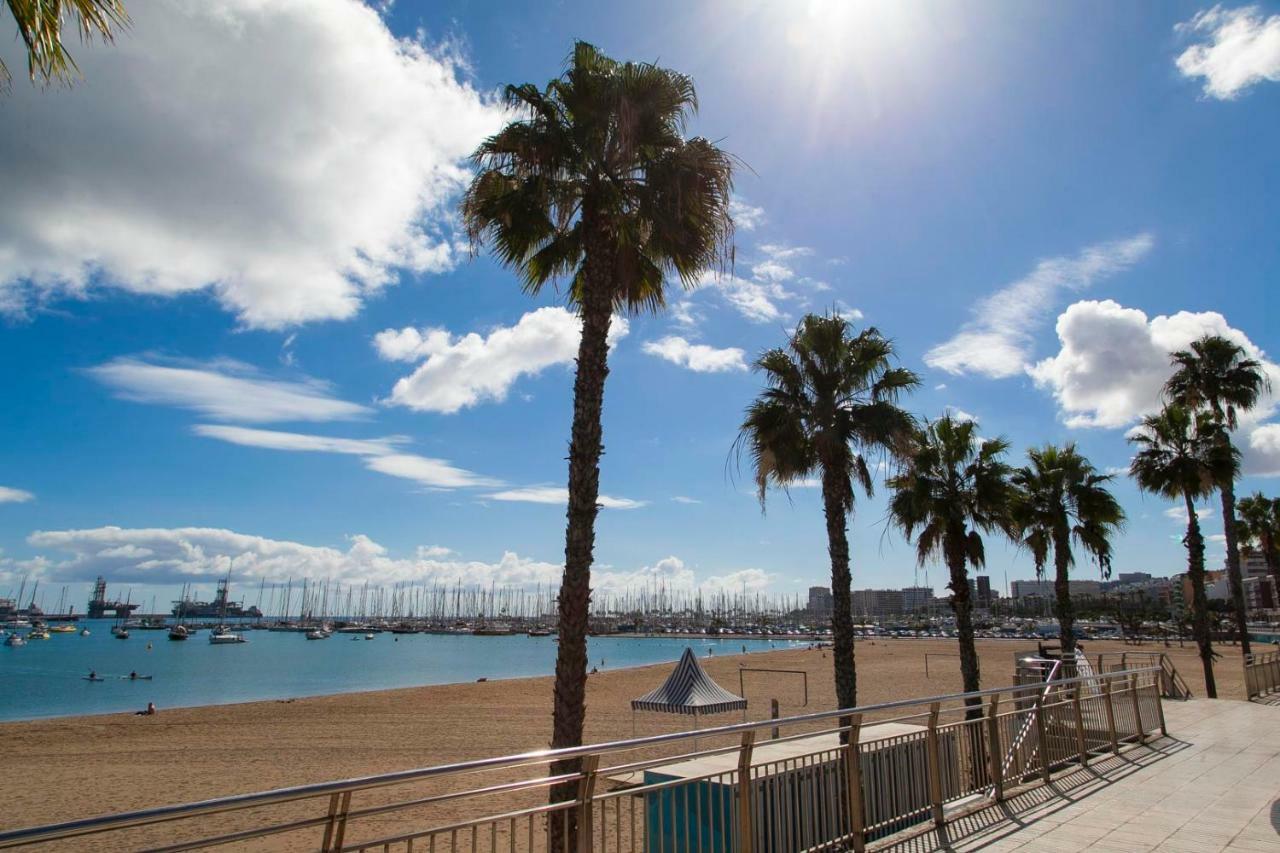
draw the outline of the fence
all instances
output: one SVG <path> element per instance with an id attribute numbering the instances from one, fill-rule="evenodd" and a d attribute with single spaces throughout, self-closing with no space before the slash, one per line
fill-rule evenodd
<path id="1" fill-rule="evenodd" d="M 1099 653 L 1097 669 L 1101 673 L 1111 669 L 1127 670 L 1133 668 L 1159 667 L 1161 669 L 1160 680 L 1161 691 L 1164 698 L 1183 700 L 1191 698 L 1192 694 L 1188 686 L 1176 669 L 1167 654 L 1160 652 L 1123 652 L 1119 653 Z"/>
<path id="2" fill-rule="evenodd" d="M 1248 700 L 1265 697 L 1274 692 L 1280 691 L 1280 652 L 1270 652 L 1259 654 L 1252 654 L 1245 657 L 1243 666 L 1245 687 Z"/>
<path id="3" fill-rule="evenodd" d="M 613 742 L 563 750 L 537 752 L 251 794 L 0 833 L 0 849 L 47 844 L 61 850 L 70 838 L 93 850 L 190 850 L 235 843 L 238 849 L 291 849 L 425 853 L 586 853 L 702 853 L 864 850 L 867 842 L 909 829 L 939 825 L 954 815 L 1004 799 L 1013 789 L 1046 783 L 1057 768 L 1086 764 L 1096 755 L 1119 752 L 1122 744 L 1143 742 L 1152 731 L 1165 731 L 1158 667 L 1076 678 L 1040 680 L 1022 685 Z M 577 791 L 571 800 L 549 803 L 548 791 L 555 785 Z M 775 739 L 763 738 L 775 725 L 785 732 Z M 550 773 L 570 761 L 573 772 Z"/>

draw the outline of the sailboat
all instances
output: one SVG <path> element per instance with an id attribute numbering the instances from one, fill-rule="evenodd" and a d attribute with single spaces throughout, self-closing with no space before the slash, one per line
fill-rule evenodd
<path id="1" fill-rule="evenodd" d="M 171 627 L 168 633 L 168 639 L 172 641 L 184 641 L 188 639 L 191 633 L 188 630 L 181 622 L 182 617 L 185 613 L 185 608 L 187 597 L 187 585 L 184 584 L 181 591 L 180 598 L 175 609 L 175 625 Z"/>
<path id="2" fill-rule="evenodd" d="M 235 644 L 248 642 L 241 634 L 234 632 L 225 624 L 226 606 L 229 593 L 230 568 L 226 579 L 223 583 L 219 597 L 221 604 L 219 617 L 220 621 L 218 626 L 214 628 L 209 637 L 210 644 Z"/>
<path id="3" fill-rule="evenodd" d="M 129 632 L 125 624 L 125 617 L 117 610 L 116 622 L 111 629 L 111 634 L 117 639 L 126 641 L 129 637 Z M 131 590 L 126 600 L 125 614 L 130 611 L 128 604 L 131 598 Z"/>

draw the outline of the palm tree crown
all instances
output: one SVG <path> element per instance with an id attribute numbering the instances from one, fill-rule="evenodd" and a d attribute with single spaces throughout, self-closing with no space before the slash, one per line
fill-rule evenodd
<path id="1" fill-rule="evenodd" d="M 985 549 L 980 532 L 1002 531 L 1013 533 L 1010 514 L 1014 490 L 1009 479 L 1013 469 L 1002 460 L 1010 445 L 1004 438 L 979 439 L 974 421 L 958 421 L 948 415 L 928 424 L 917 436 L 909 453 L 903 460 L 903 470 L 887 484 L 896 491 L 889 505 L 890 516 L 909 538 L 916 536 L 917 559 L 921 565 L 933 558 L 945 556 L 948 545 L 961 548 L 964 558 L 975 567 L 985 566 Z M 957 531 L 963 532 L 963 542 L 948 543 L 947 537 Z"/>
<path id="2" fill-rule="evenodd" d="M 1042 576 L 1051 551 L 1054 559 L 1056 609 L 1063 653 L 1071 653 L 1075 650 L 1074 619 L 1069 590 L 1069 571 L 1075 560 L 1073 543 L 1097 562 L 1104 577 L 1109 577 L 1112 553 L 1111 537 L 1124 527 L 1125 514 L 1107 487 L 1113 477 L 1098 473 L 1092 464 L 1077 451 L 1073 443 L 1061 448 L 1051 445 L 1028 451 L 1029 464 L 1017 470 L 1012 479 L 1018 491 L 1014 501 L 1013 516 L 1020 540 L 1031 552 L 1038 576 Z"/>
<path id="3" fill-rule="evenodd" d="M 76 19 L 82 40 L 89 40 L 96 34 L 108 42 L 114 39 L 113 29 L 127 27 L 129 19 L 122 2 L 117 0 L 15 0 L 6 1 L 27 51 L 29 78 L 33 81 L 39 78 L 46 82 L 59 80 L 70 83 L 79 70 L 63 42 L 64 19 L 69 15 Z M 10 71 L 0 60 L 0 87 L 10 82 Z"/>
<path id="4" fill-rule="evenodd" d="M 767 350 L 754 365 L 764 374 L 766 388 L 748 409 L 739 439 L 749 447 L 759 498 L 763 507 L 767 486 L 786 488 L 820 472 L 833 472 L 839 508 L 846 514 L 853 512 L 855 481 L 869 496 L 875 489 L 866 454 L 904 449 L 914 427 L 913 418 L 896 404 L 900 396 L 920 384 L 914 371 L 892 366 L 893 344 L 872 327 L 852 336 L 850 324 L 838 314 L 825 316 L 810 314 L 802 320 L 787 347 Z"/>
<path id="5" fill-rule="evenodd" d="M 474 244 L 489 242 L 500 261 L 521 273 L 526 290 L 536 295 L 549 280 L 569 278 L 571 301 L 584 301 L 588 258 L 594 254 L 601 265 L 601 281 L 614 308 L 657 310 L 664 305 L 664 284 L 670 272 L 691 287 L 707 269 L 725 261 L 731 245 L 732 221 L 729 215 L 733 159 L 705 138 L 684 138 L 687 119 L 698 107 L 690 77 L 647 63 L 618 63 L 585 42 L 578 42 L 567 72 L 541 89 L 532 84 L 506 87 L 506 101 L 518 118 L 479 146 L 473 158 L 480 171 L 465 196 L 461 212 Z"/>

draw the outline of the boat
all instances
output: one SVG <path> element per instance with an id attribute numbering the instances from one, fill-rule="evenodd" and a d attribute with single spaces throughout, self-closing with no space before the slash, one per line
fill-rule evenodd
<path id="1" fill-rule="evenodd" d="M 168 639 L 172 641 L 186 641 L 191 634 L 185 626 L 179 624 L 172 627 L 168 634 Z"/>
<path id="2" fill-rule="evenodd" d="M 375 635 L 371 632 L 365 634 L 364 637 L 365 640 L 373 640 Z"/>
<path id="3" fill-rule="evenodd" d="M 322 629 L 314 629 L 306 632 L 305 636 L 307 640 L 324 640 L 330 638 L 330 634 Z"/>
<path id="4" fill-rule="evenodd" d="M 48 630 L 43 623 L 36 623 L 32 628 L 27 637 L 28 640 L 47 640 L 51 638 Z"/>
<path id="5" fill-rule="evenodd" d="M 100 676 L 92 675 L 87 676 L 82 676 L 83 680 L 94 682 L 105 682 L 106 678 Z"/>
<path id="6" fill-rule="evenodd" d="M 230 628 L 224 625 L 219 625 L 213 629 L 209 637 L 210 644 L 234 644 L 248 642 L 243 636 L 230 630 Z"/>
<path id="7" fill-rule="evenodd" d="M 49 633 L 75 633 L 76 629 L 74 625 L 70 624 L 62 624 L 49 628 Z"/>
<path id="8" fill-rule="evenodd" d="M 534 628 L 536 629 L 531 629 L 527 632 L 527 636 L 532 637 L 548 637 L 552 635 L 552 631 L 550 629 L 542 628 Z"/>
<path id="9" fill-rule="evenodd" d="M 91 632 L 88 628 L 84 628 L 78 633 L 83 637 L 89 636 Z"/>
<path id="10" fill-rule="evenodd" d="M 19 647 L 25 645 L 26 641 L 24 637 L 15 632 L 9 635 L 5 638 L 4 645 L 11 647 Z"/>
<path id="11" fill-rule="evenodd" d="M 115 625 L 110 629 L 113 637 L 117 639 L 124 640 L 129 639 L 129 630 L 122 625 Z"/>

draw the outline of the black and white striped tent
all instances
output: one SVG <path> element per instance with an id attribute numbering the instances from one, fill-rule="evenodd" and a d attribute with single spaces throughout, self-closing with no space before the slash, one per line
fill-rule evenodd
<path id="1" fill-rule="evenodd" d="M 691 648 L 686 648 L 676 667 L 662 686 L 639 698 L 632 700 L 633 711 L 642 710 L 695 715 L 716 714 L 745 709 L 748 701 L 728 691 L 716 684 L 700 666 Z"/>

